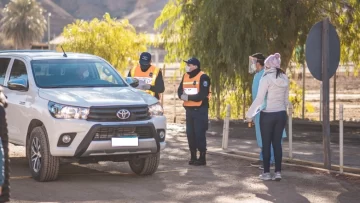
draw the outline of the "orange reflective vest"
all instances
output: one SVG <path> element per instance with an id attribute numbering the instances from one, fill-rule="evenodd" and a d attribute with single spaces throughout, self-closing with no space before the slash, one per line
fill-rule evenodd
<path id="1" fill-rule="evenodd" d="M 195 77 L 191 78 L 190 78 L 189 74 L 185 74 L 183 80 L 183 92 L 188 95 L 195 95 L 199 93 L 200 89 L 200 79 L 203 74 L 205 74 L 205 73 L 201 71 Z M 202 102 L 203 101 L 197 101 L 199 102 L 193 101 L 184 101 L 184 103 L 183 105 L 187 107 L 197 107 L 201 106 Z M 208 98 L 209 100 L 211 95 L 210 91 L 210 87 L 209 85 L 209 91 Z"/>
<path id="2" fill-rule="evenodd" d="M 151 65 L 147 71 L 145 72 L 142 71 L 140 67 L 140 65 L 139 65 L 136 67 L 131 69 L 131 73 L 130 71 L 131 77 L 132 77 L 151 85 L 152 86 L 156 85 L 155 84 L 156 79 L 159 73 L 160 69 L 156 67 Z M 154 92 L 150 90 L 146 90 L 144 91 L 153 96 L 155 96 L 155 92 Z M 160 98 L 160 95 L 159 96 Z"/>

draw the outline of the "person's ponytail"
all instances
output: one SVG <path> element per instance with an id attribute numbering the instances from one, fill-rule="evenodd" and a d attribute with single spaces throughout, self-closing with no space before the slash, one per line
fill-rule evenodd
<path id="1" fill-rule="evenodd" d="M 278 68 L 276 68 L 276 77 L 277 79 L 279 75 L 280 77 L 280 74 L 285 74 L 285 73 L 282 69 Z"/>

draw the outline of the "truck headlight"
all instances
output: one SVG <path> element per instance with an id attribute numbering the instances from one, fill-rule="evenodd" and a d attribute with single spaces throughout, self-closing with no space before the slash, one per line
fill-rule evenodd
<path id="1" fill-rule="evenodd" d="M 149 112 L 150 116 L 162 116 L 163 114 L 163 110 L 162 106 L 158 103 L 157 103 L 153 105 L 150 105 L 149 108 Z"/>
<path id="2" fill-rule="evenodd" d="M 79 107 L 65 105 L 59 104 L 53 102 L 49 102 L 48 107 L 50 113 L 54 118 L 65 119 L 87 119 L 87 117 L 89 113 L 89 108 Z"/>

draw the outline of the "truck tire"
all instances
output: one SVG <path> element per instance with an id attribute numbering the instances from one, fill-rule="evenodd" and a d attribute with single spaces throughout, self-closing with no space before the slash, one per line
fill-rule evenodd
<path id="1" fill-rule="evenodd" d="M 151 175 L 155 173 L 159 165 L 160 159 L 160 154 L 159 152 L 154 155 L 154 156 L 146 158 L 136 159 L 129 161 L 129 163 L 131 170 L 135 173 L 139 175 Z"/>
<path id="2" fill-rule="evenodd" d="M 52 156 L 49 149 L 49 145 L 46 130 L 43 125 L 38 127 L 35 127 L 32 131 L 30 135 L 29 141 L 26 148 L 28 156 L 29 165 L 32 176 L 36 181 L 43 182 L 52 181 L 57 179 L 59 171 L 59 158 Z"/>

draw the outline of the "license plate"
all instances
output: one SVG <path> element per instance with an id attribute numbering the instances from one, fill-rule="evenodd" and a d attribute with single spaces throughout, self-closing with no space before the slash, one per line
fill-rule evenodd
<path id="1" fill-rule="evenodd" d="M 139 145 L 138 141 L 138 137 L 136 136 L 124 136 L 120 137 L 113 137 L 112 140 L 112 147 L 127 146 L 137 146 Z"/>

